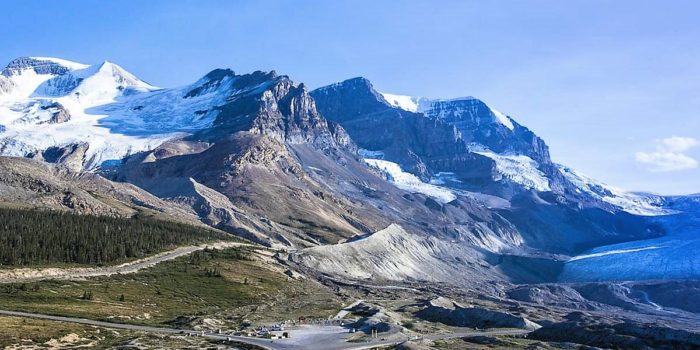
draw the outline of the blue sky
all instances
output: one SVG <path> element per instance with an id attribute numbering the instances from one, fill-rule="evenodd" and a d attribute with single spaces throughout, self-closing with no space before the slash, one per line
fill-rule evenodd
<path id="1" fill-rule="evenodd" d="M 477 96 L 535 131 L 549 143 L 554 159 L 620 188 L 672 194 L 700 192 L 700 144 L 700 40 L 699 3 L 695 1 L 545 1 L 300 1 L 28 1 L 4 2 L 0 25 L 0 63 L 19 56 L 54 56 L 92 64 L 109 59 L 156 86 L 172 86 L 190 83 L 215 67 L 229 67 L 240 73 L 274 69 L 314 88 L 358 75 L 368 77 L 380 91 L 429 97 Z"/>

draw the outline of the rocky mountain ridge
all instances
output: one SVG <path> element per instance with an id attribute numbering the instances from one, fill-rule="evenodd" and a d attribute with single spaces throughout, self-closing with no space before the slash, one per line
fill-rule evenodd
<path id="1" fill-rule="evenodd" d="M 0 94 L 0 154 L 34 158 L 76 171 L 90 170 L 117 182 L 134 184 L 159 199 L 190 211 L 202 222 L 267 245 L 300 248 L 336 243 L 378 231 L 397 223 L 412 235 L 467 245 L 468 249 L 482 250 L 488 264 L 501 264 L 503 255 L 518 257 L 507 261 L 530 261 L 540 256 L 550 257 L 578 253 L 597 246 L 656 237 L 666 232 L 653 216 L 668 213 L 658 198 L 624 193 L 551 162 L 547 145 L 529 129 L 477 99 L 432 100 L 378 93 L 367 79 L 357 78 L 312 91 L 273 71 L 238 74 L 228 69 L 215 69 L 191 85 L 164 89 L 153 87 L 111 62 L 89 66 L 58 59 L 26 58 L 13 61 L 1 76 L 14 90 Z M 514 264 L 499 279 L 525 275 Z"/>

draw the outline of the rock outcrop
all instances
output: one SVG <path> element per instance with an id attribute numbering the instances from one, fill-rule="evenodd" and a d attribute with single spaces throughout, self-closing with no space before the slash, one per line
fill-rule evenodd
<path id="1" fill-rule="evenodd" d="M 499 311 L 486 309 L 481 307 L 465 307 L 449 299 L 442 297 L 424 301 L 421 309 L 415 314 L 419 318 L 433 322 L 437 322 L 452 326 L 461 327 L 494 328 L 521 328 L 531 330 L 540 329 L 540 325 L 531 321 L 526 318 Z"/>

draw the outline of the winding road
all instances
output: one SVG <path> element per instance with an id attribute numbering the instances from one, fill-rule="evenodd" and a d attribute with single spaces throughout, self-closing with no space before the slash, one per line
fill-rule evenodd
<path id="1" fill-rule="evenodd" d="M 377 340 L 369 342 L 358 342 L 354 343 L 346 341 L 350 334 L 347 330 L 341 327 L 327 326 L 312 326 L 303 328 L 299 330 L 291 330 L 292 338 L 274 340 L 236 336 L 214 333 L 204 333 L 192 330 L 188 330 L 117 323 L 70 317 L 4 310 L 0 310 L 0 315 L 6 316 L 30 318 L 73 323 L 116 329 L 166 334 L 194 334 L 216 340 L 232 341 L 254 345 L 270 350 L 357 350 L 377 348 L 399 343 L 407 339 Z M 494 336 L 499 335 L 520 335 L 529 333 L 530 331 L 518 329 L 503 329 L 503 330 L 459 332 L 455 333 L 426 335 L 422 338 L 432 340 L 457 338 L 480 335 Z"/>
<path id="2" fill-rule="evenodd" d="M 392 334 L 379 334 L 386 336 L 387 340 L 375 339 L 363 342 L 347 342 L 348 338 L 352 335 L 347 329 L 339 326 L 306 325 L 290 329 L 291 338 L 274 340 L 204 332 L 192 330 L 148 326 L 101 321 L 82 318 L 59 316 L 8 310 L 0 310 L 0 316 L 22 317 L 80 324 L 107 328 L 166 334 L 192 334 L 220 341 L 232 341 L 254 345 L 268 350 L 357 350 L 379 348 L 403 342 L 409 338 Z M 242 246 L 259 247 L 251 244 L 232 242 L 216 242 L 207 244 L 181 247 L 141 259 L 114 266 L 87 268 L 23 268 L 7 270 L 0 270 L 0 283 L 12 283 L 37 281 L 49 279 L 80 279 L 92 277 L 135 273 L 163 262 L 175 259 L 209 247 L 219 249 Z M 506 329 L 502 330 L 459 332 L 455 333 L 426 335 L 422 338 L 431 340 L 455 338 L 478 335 L 518 335 L 530 333 L 526 330 L 516 329 Z M 342 309 L 334 318 L 341 319 L 347 315 L 348 310 L 363 301 L 359 300 Z"/>

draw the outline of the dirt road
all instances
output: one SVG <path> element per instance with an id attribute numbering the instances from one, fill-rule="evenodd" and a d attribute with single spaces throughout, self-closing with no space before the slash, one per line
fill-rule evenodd
<path id="1" fill-rule="evenodd" d="M 250 244 L 234 242 L 217 242 L 193 246 L 185 246 L 144 258 L 114 266 L 77 268 L 17 268 L 0 270 L 0 283 L 8 283 L 29 282 L 50 279 L 81 279 L 90 277 L 107 276 L 117 274 L 126 274 L 135 273 L 143 269 L 151 267 L 160 263 L 178 258 L 206 248 L 215 248 L 220 249 L 241 246 L 255 246 Z"/>

